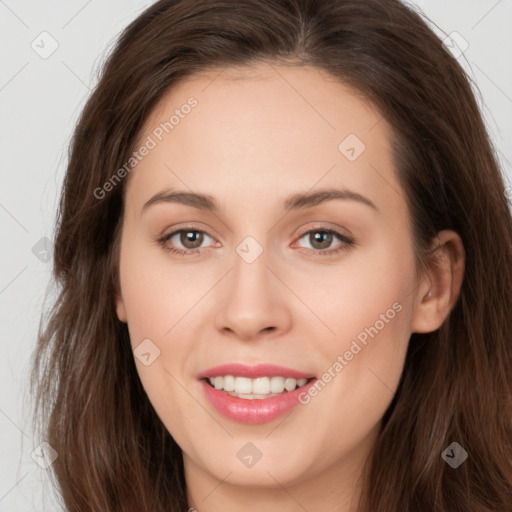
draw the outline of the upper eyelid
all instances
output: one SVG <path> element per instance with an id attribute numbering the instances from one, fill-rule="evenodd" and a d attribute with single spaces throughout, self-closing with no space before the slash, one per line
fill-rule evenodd
<path id="1" fill-rule="evenodd" d="M 346 229 L 338 228 L 334 227 L 330 227 L 324 224 L 319 224 L 314 226 L 306 228 L 299 230 L 299 232 L 296 236 L 300 238 L 306 234 L 316 231 L 325 231 L 334 233 L 342 237 L 349 238 L 353 238 L 352 234 Z"/>

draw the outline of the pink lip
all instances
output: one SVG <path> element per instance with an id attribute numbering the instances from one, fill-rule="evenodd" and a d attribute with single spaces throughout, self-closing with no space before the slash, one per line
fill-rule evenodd
<path id="1" fill-rule="evenodd" d="M 305 385 L 290 392 L 284 392 L 276 396 L 265 399 L 255 399 L 251 400 L 234 397 L 222 390 L 218 390 L 210 386 L 205 380 L 201 380 L 201 384 L 207 397 L 216 410 L 228 418 L 239 423 L 253 424 L 261 424 L 269 422 L 287 413 L 300 403 L 298 398 L 299 394 L 306 392 L 310 386 L 314 385 L 317 379 L 315 378 Z M 231 373 L 220 372 L 215 375 L 227 375 Z"/>
<path id="2" fill-rule="evenodd" d="M 292 369 L 275 365 L 267 364 L 262 364 L 254 366 L 250 366 L 239 364 L 226 364 L 211 368 L 201 373 L 196 377 L 199 379 L 229 375 L 251 378 L 270 376 L 268 377 L 278 376 L 295 378 L 297 380 L 305 378 L 307 379 L 315 376 Z"/>

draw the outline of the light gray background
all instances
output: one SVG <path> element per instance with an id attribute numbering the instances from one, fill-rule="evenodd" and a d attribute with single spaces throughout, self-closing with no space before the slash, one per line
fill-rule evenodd
<path id="1" fill-rule="evenodd" d="M 31 431 L 28 401 L 28 361 L 34 346 L 45 292 L 50 274 L 51 263 L 42 261 L 31 250 L 44 236 L 53 239 L 53 224 L 67 157 L 67 148 L 75 122 L 97 77 L 97 71 L 117 34 L 151 2 L 132 0 L 102 2 L 98 0 L 46 1 L 0 0 L 0 259 L 0 512 L 51 511 L 60 509 L 52 500 L 47 471 L 34 462 L 30 454 L 44 440 L 35 438 Z M 442 39 L 456 31 L 469 44 L 459 59 L 481 91 L 480 104 L 506 176 L 512 179 L 512 63 L 512 2 L 508 0 L 417 0 L 411 3 L 419 7 L 439 28 L 433 27 Z M 49 58 L 43 58 L 31 48 L 32 43 L 41 52 L 51 49 L 52 40 L 40 33 L 47 31 L 59 46 Z"/>

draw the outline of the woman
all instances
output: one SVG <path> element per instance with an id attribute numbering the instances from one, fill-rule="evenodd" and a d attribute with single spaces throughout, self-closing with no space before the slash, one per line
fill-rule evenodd
<path id="1" fill-rule="evenodd" d="M 512 304 L 511 252 L 512 226 L 502 178 L 465 72 L 418 15 L 398 1 L 243 0 L 239 1 L 162 0 L 151 6 L 123 32 L 76 127 L 60 205 L 54 271 L 62 292 L 41 332 L 33 365 L 42 433 L 59 456 L 52 465 L 66 510 L 74 511 L 299 510 L 368 511 L 511 511 L 512 497 L 512 355 L 509 311 Z"/>

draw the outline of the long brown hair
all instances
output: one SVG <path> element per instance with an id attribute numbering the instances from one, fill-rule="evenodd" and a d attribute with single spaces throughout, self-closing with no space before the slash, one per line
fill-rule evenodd
<path id="1" fill-rule="evenodd" d="M 33 364 L 36 427 L 59 455 L 52 467 L 63 503 L 68 511 L 183 511 L 187 508 L 181 451 L 152 408 L 137 375 L 126 325 L 117 319 L 113 300 L 118 286 L 117 257 L 126 178 L 98 200 L 97 191 L 128 161 L 141 127 L 159 100 L 175 84 L 201 70 L 249 64 L 262 60 L 293 65 L 309 64 L 332 74 L 378 108 L 392 128 L 396 170 L 411 212 L 415 251 L 421 263 L 436 232 L 452 228 L 461 236 L 466 252 L 466 269 L 460 297 L 442 327 L 433 333 L 412 335 L 399 388 L 383 419 L 381 431 L 368 465 L 360 512 L 512 511 L 512 255 L 512 223 L 500 170 L 467 75 L 417 13 L 396 0 L 162 0 L 149 7 L 121 34 L 75 129 L 60 204 L 55 241 L 54 276 L 59 289 L 58 299 L 42 321 Z M 454 441 L 468 451 L 468 460 L 454 470 L 440 455 Z"/>

